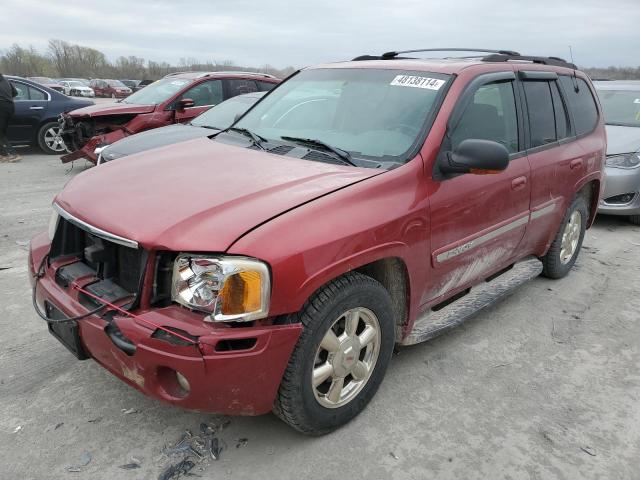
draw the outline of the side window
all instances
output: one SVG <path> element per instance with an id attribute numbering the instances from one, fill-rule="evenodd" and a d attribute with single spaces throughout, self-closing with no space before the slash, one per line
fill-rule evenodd
<path id="1" fill-rule="evenodd" d="M 13 86 L 14 86 L 18 93 L 18 94 L 15 98 L 14 96 L 14 101 L 20 101 L 29 100 L 29 97 L 28 88 L 26 85 L 16 82 L 11 82 Z"/>
<path id="2" fill-rule="evenodd" d="M 523 81 L 527 105 L 531 142 L 531 147 L 535 147 L 552 143 L 556 141 L 555 117 L 551 93 L 550 84 L 546 81 Z"/>
<path id="3" fill-rule="evenodd" d="M 46 100 L 46 95 L 40 90 L 32 87 L 28 87 L 30 100 Z"/>
<path id="4" fill-rule="evenodd" d="M 568 114 L 558 87 L 557 82 L 551 82 L 550 86 L 553 100 L 553 105 L 555 117 L 556 133 L 557 139 L 560 140 L 570 136 L 569 119 Z"/>
<path id="5" fill-rule="evenodd" d="M 595 101 L 590 89 L 585 81 L 580 78 L 565 76 L 560 76 L 559 78 L 575 123 L 575 130 L 577 135 L 584 134 L 590 132 L 596 127 L 598 120 L 598 113 Z"/>
<path id="6" fill-rule="evenodd" d="M 473 100 L 466 108 L 458 124 L 451 135 L 452 148 L 456 148 L 464 139 L 482 139 L 495 141 L 504 145 L 510 153 L 518 152 L 518 133 L 517 118 L 513 85 L 511 81 L 486 84 L 478 88 L 474 95 Z"/>
<path id="7" fill-rule="evenodd" d="M 255 81 L 251 80 L 239 79 L 229 79 L 227 84 L 228 92 L 228 98 L 230 98 L 239 95 L 259 91 Z"/>
<path id="8" fill-rule="evenodd" d="M 277 84 L 276 83 L 272 83 L 260 81 L 256 81 L 259 91 L 269 91 L 274 88 Z"/>
<path id="9" fill-rule="evenodd" d="M 182 98 L 191 98 L 194 102 L 194 106 L 204 106 L 215 105 L 223 101 L 222 84 L 221 80 L 213 80 L 198 84 L 190 89 L 182 95 Z"/>

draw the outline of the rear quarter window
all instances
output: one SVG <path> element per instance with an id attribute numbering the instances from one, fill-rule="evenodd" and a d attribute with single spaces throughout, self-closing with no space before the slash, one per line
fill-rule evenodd
<path id="1" fill-rule="evenodd" d="M 559 78 L 570 110 L 574 121 L 576 134 L 581 135 L 591 132 L 596 127 L 598 120 L 598 112 L 595 100 L 587 83 L 581 78 L 565 76 L 560 76 Z"/>

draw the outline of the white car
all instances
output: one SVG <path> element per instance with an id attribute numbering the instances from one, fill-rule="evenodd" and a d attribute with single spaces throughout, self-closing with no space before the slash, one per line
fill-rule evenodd
<path id="1" fill-rule="evenodd" d="M 95 93 L 93 89 L 85 85 L 79 81 L 60 81 L 59 83 L 63 86 L 63 90 L 65 94 L 70 96 L 89 97 L 95 97 Z"/>

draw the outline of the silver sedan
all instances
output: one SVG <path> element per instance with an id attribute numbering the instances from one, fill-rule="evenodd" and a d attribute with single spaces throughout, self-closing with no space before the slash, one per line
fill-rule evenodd
<path id="1" fill-rule="evenodd" d="M 640 225 L 640 81 L 594 81 L 604 113 L 607 135 L 606 179 L 603 199 L 599 206 L 598 213 L 628 216 L 631 222 Z"/>

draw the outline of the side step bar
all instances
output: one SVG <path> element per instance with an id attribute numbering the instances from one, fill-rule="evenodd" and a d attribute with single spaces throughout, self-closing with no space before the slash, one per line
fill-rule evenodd
<path id="1" fill-rule="evenodd" d="M 543 269 L 542 264 L 537 258 L 529 258 L 522 261 L 515 263 L 511 269 L 489 281 L 474 286 L 468 294 L 437 311 L 430 310 L 417 319 L 411 332 L 401 343 L 401 345 L 412 345 L 432 339 L 450 329 L 456 327 L 482 310 L 511 294 L 516 288 L 540 275 Z"/>

